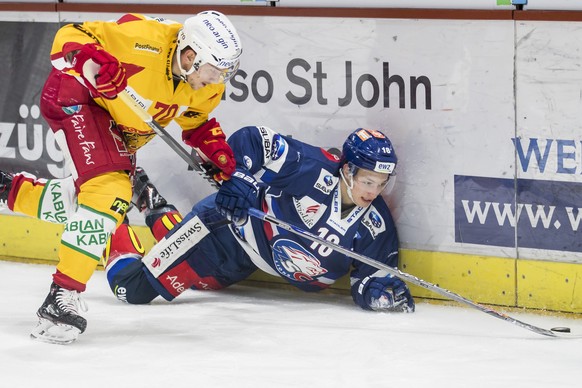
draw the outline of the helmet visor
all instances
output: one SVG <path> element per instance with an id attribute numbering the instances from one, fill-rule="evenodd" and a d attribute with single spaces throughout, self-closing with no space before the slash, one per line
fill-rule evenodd
<path id="1" fill-rule="evenodd" d="M 390 175 L 386 174 L 386 179 L 380 179 L 377 177 L 368 177 L 370 176 L 365 177 L 357 176 L 353 177 L 354 184 L 358 186 L 362 190 L 368 192 L 375 192 L 379 193 L 383 191 L 387 186 L 390 179 Z"/>
<path id="2" fill-rule="evenodd" d="M 240 62 L 237 61 L 231 66 L 227 68 L 219 68 L 209 63 L 205 63 L 201 64 L 198 70 L 199 75 L 201 81 L 207 84 L 212 84 L 225 83 L 229 81 L 238 69 Z"/>

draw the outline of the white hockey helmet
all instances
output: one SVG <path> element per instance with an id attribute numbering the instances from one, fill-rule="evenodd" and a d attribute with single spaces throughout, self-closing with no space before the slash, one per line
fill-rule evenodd
<path id="1" fill-rule="evenodd" d="M 179 32 L 177 42 L 178 45 L 176 54 L 179 56 L 183 49 L 189 47 L 196 52 L 196 57 L 192 68 L 186 71 L 181 67 L 180 61 L 178 61 L 180 68 L 182 79 L 196 71 L 200 71 L 205 64 L 209 64 L 211 68 L 217 69 L 219 73 L 219 82 L 225 83 L 235 74 L 238 69 L 242 52 L 242 47 L 240 39 L 235 28 L 228 18 L 222 13 L 215 11 L 203 11 L 194 16 L 189 18 L 184 22 L 183 27 Z"/>

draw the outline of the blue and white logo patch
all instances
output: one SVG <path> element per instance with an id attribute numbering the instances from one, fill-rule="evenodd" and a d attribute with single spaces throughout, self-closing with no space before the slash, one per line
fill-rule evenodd
<path id="1" fill-rule="evenodd" d="M 327 195 L 331 193 L 337 182 L 338 178 L 334 176 L 326 170 L 322 169 L 318 178 L 318 179 L 314 185 L 316 189 Z"/>
<path id="2" fill-rule="evenodd" d="M 273 140 L 271 152 L 271 160 L 275 161 L 282 157 L 286 151 L 287 145 L 286 141 L 278 134 L 274 135 Z"/>
<path id="3" fill-rule="evenodd" d="M 327 273 L 327 269 L 323 268 L 320 261 L 305 248 L 296 242 L 288 239 L 278 239 L 273 246 L 273 260 L 276 270 L 284 277 L 294 281 L 303 282 L 311 281 L 318 277 Z"/>
<path id="4" fill-rule="evenodd" d="M 369 211 L 364 215 L 362 219 L 362 223 L 370 232 L 373 238 L 375 239 L 377 235 L 385 231 L 386 229 L 385 223 L 383 219 L 377 210 L 374 206 L 370 206 Z"/>
<path id="5" fill-rule="evenodd" d="M 246 168 L 250 170 L 251 169 L 253 164 L 251 158 L 249 156 L 245 155 L 243 157 L 243 162 Z"/>

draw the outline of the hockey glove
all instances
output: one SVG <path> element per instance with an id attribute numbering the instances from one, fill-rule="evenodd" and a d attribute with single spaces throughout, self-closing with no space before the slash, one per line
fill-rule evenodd
<path id="1" fill-rule="evenodd" d="M 254 177 L 245 169 L 238 167 L 229 180 L 223 182 L 217 194 L 215 201 L 216 207 L 219 212 L 229 220 L 240 226 L 244 225 L 248 218 L 248 209 L 255 204 L 258 194 L 258 184 Z"/>
<path id="2" fill-rule="evenodd" d="M 117 59 L 106 51 L 100 46 L 96 44 L 85 44 L 74 57 L 73 62 L 73 69 L 78 72 L 84 80 L 86 85 L 94 96 L 100 96 L 109 99 L 114 99 L 127 85 L 126 71 Z"/>
<path id="3" fill-rule="evenodd" d="M 236 163 L 233 152 L 231 148 L 226 141 L 226 136 L 214 118 L 194 130 L 183 131 L 182 135 L 183 141 L 187 144 L 197 149 L 198 152 L 205 161 L 209 161 L 219 169 L 219 172 L 212 168 L 212 178 L 219 182 L 224 180 L 228 180 L 230 176 L 235 170 Z"/>
<path id="4" fill-rule="evenodd" d="M 359 281 L 352 286 L 352 296 L 356 304 L 366 310 L 398 312 L 414 312 L 415 308 L 415 303 L 406 284 L 398 278 L 391 275 L 381 278 L 369 276 Z"/>

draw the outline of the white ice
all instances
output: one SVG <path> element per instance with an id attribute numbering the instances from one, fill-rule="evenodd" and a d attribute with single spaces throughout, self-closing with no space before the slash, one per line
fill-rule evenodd
<path id="1" fill-rule="evenodd" d="M 418 303 L 415 314 L 385 314 L 362 311 L 353 304 L 349 296 L 330 294 L 306 294 L 299 291 L 238 286 L 216 292 L 187 292 L 170 304 L 159 299 L 146 306 L 127 305 L 114 299 L 107 285 L 104 272 L 96 272 L 83 296 L 89 307 L 87 331 L 72 345 L 52 345 L 30 340 L 29 333 L 36 321 L 35 312 L 48 292 L 54 266 L 0 262 L 0 277 L 2 284 L 0 326 L 0 387 L 103 387 L 203 387 L 207 388 L 250 387 L 357 387 L 362 388 L 413 387 L 450 388 L 507 387 L 511 388 L 566 387 L 582 387 L 582 339 L 557 339 L 542 336 L 471 308 Z M 567 317 L 517 312 L 508 315 L 541 327 L 570 326 L 575 333 L 582 333 L 582 321 Z"/>

